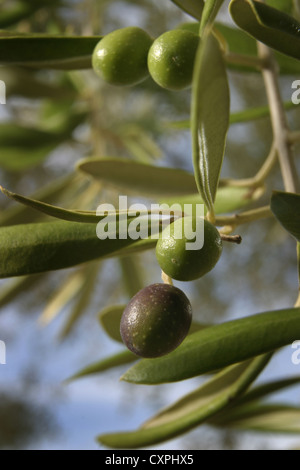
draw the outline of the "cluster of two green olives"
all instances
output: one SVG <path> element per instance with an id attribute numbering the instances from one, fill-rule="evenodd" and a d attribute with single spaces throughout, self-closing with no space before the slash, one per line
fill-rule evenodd
<path id="1" fill-rule="evenodd" d="M 153 41 L 150 35 L 139 27 L 126 27 L 112 32 L 103 37 L 97 45 L 93 53 L 92 62 L 94 71 L 107 82 L 113 85 L 134 85 L 142 81 L 150 75 L 157 84 L 164 88 L 172 90 L 181 90 L 191 85 L 195 55 L 199 42 L 199 36 L 192 32 L 184 29 L 178 29 L 166 32 Z"/>
<path id="2" fill-rule="evenodd" d="M 147 358 L 159 357 L 169 353 L 178 347 L 188 334 L 192 319 L 192 308 L 189 300 L 182 290 L 170 284 L 157 283 L 146 287 L 138 292 L 131 300 L 125 309 L 122 316 L 120 330 L 124 344 L 136 355 Z M 178 219 L 163 231 L 156 247 L 156 258 L 163 272 L 171 278 L 180 281 L 190 281 L 200 278 L 213 269 L 222 254 L 222 240 L 219 232 L 216 227 L 206 220 L 189 217 L 194 234 L 199 227 L 203 228 L 204 242 L 202 248 L 196 249 L 187 249 L 187 244 L 195 242 L 196 237 L 190 240 L 184 235 L 184 218 Z"/>

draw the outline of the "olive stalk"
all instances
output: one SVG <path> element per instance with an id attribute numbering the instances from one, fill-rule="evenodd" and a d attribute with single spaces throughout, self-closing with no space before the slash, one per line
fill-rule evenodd
<path id="1" fill-rule="evenodd" d="M 272 52 L 265 44 L 258 42 L 258 51 L 259 55 L 264 61 L 264 65 L 262 69 L 262 73 L 270 109 L 271 120 L 273 131 L 274 141 L 278 152 L 278 156 L 285 190 L 289 192 L 296 193 L 299 184 L 294 159 L 292 144 L 289 140 L 289 130 L 285 112 L 280 92 L 277 74 L 277 65 Z"/>
<path id="2" fill-rule="evenodd" d="M 261 59 L 261 58 L 244 54 L 233 53 L 228 51 L 225 55 L 225 59 L 228 64 L 245 66 L 247 67 L 256 68 L 260 70 L 263 68 L 264 64 L 264 60 Z"/>
<path id="3" fill-rule="evenodd" d="M 265 218 L 273 217 L 269 204 L 258 208 L 227 216 L 216 216 L 216 225 L 220 226 L 224 225 L 225 226 L 229 226 L 233 227 Z"/>

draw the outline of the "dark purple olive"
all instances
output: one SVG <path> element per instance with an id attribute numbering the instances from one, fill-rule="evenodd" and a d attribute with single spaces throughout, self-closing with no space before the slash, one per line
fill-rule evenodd
<path id="1" fill-rule="evenodd" d="M 157 283 L 146 287 L 139 291 L 131 300 L 124 311 L 121 320 L 120 331 L 123 342 L 132 352 L 139 356 L 147 358 L 152 358 L 162 356 L 169 353 L 179 346 L 188 333 L 191 324 L 192 316 L 192 309 L 189 300 L 183 292 L 178 288 L 168 284 Z"/>

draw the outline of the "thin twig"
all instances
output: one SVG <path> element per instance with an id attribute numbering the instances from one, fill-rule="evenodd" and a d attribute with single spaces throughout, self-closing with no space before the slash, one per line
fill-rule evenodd
<path id="1" fill-rule="evenodd" d="M 262 68 L 262 72 L 269 104 L 273 131 L 274 141 L 277 149 L 285 190 L 289 192 L 296 193 L 298 188 L 298 180 L 296 168 L 294 160 L 293 147 L 289 140 L 289 130 L 285 112 L 280 92 L 277 73 L 277 65 L 274 59 L 272 51 L 265 44 L 258 42 L 258 49 L 259 57 L 264 60 L 264 67 Z"/>

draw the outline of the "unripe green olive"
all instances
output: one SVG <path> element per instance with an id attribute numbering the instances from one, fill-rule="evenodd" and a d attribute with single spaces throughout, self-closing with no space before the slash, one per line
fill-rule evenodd
<path id="1" fill-rule="evenodd" d="M 173 279 L 181 281 L 191 281 L 201 277 L 213 269 L 220 257 L 222 252 L 222 241 L 219 232 L 214 225 L 206 220 L 194 217 L 185 217 L 177 220 L 164 229 L 157 243 L 156 250 L 156 256 L 159 264 L 164 273 Z M 201 249 L 186 249 L 194 243 L 196 248 L 197 234 L 192 238 L 192 232 L 186 236 L 186 231 L 184 224 L 188 227 L 195 233 L 201 228 L 201 224 L 204 224 L 203 229 L 204 243 Z"/>
<path id="2" fill-rule="evenodd" d="M 148 58 L 148 68 L 151 76 L 157 84 L 164 88 L 172 90 L 180 90 L 191 86 L 192 79 L 195 56 L 200 40 L 199 36 L 190 31 L 182 29 L 176 29 L 165 33 L 158 37 L 153 43 L 149 51 Z"/>
<path id="3" fill-rule="evenodd" d="M 97 74 L 107 82 L 113 85 L 123 86 L 136 84 L 142 81 L 149 76 L 147 65 L 147 57 L 149 49 L 153 41 L 147 32 L 137 27 L 126 27 L 112 32 L 103 37 L 94 49 L 92 60 L 93 69 Z"/>
<path id="4" fill-rule="evenodd" d="M 124 311 L 121 319 L 120 332 L 124 343 L 132 352 L 141 357 L 150 358 L 158 357 L 167 354 L 177 348 L 187 335 L 191 324 L 192 316 L 192 310 L 190 302 L 182 290 L 168 284 L 157 283 L 146 287 L 139 291 L 131 300 Z"/>

